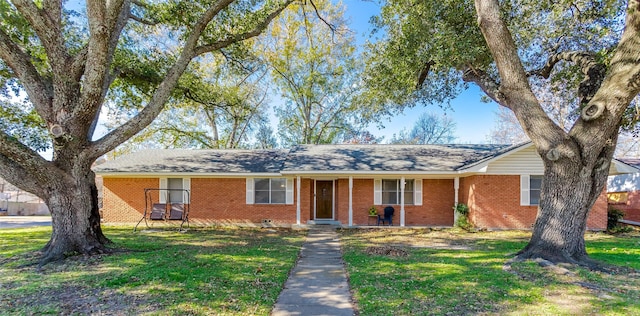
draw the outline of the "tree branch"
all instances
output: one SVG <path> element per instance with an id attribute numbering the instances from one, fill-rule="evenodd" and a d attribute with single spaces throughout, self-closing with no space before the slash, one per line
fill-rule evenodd
<path id="1" fill-rule="evenodd" d="M 47 168 L 51 163 L 37 153 L 3 131 L 0 131 L 0 170 L 3 170 L 3 177 L 10 181 L 11 183 L 24 189 L 42 196 L 44 189 L 41 185 L 43 183 L 48 183 L 47 177 L 51 176 L 51 168 Z"/>
<path id="2" fill-rule="evenodd" d="M 11 69 L 21 82 L 35 108 L 39 115 L 46 119 L 51 116 L 52 90 L 50 83 L 42 78 L 35 67 L 31 62 L 30 58 L 19 46 L 14 43 L 4 31 L 0 28 L 0 57 Z"/>
<path id="3" fill-rule="evenodd" d="M 134 117 L 89 146 L 85 152 L 85 154 L 96 158 L 111 150 L 149 125 L 158 115 L 162 110 L 171 93 L 176 86 L 179 79 L 187 67 L 192 58 L 197 56 L 194 51 L 198 41 L 202 33 L 210 21 L 222 10 L 232 3 L 234 0 L 219 0 L 207 10 L 193 26 L 180 55 L 174 64 L 169 70 L 163 80 L 155 91 L 148 104 Z"/>
<path id="4" fill-rule="evenodd" d="M 30 24 L 42 43 L 45 50 L 50 58 L 48 60 L 54 72 L 64 72 L 69 57 L 63 37 L 58 34 L 62 34 L 61 15 L 62 10 L 60 1 L 46 1 L 44 5 L 45 10 L 39 9 L 33 1 L 25 0 L 13 0 L 12 2 L 20 13 Z M 50 9 L 53 11 L 48 11 Z"/>
<path id="5" fill-rule="evenodd" d="M 568 52 L 563 52 L 554 54 L 550 56 L 546 64 L 541 68 L 527 73 L 528 76 L 536 75 L 548 79 L 554 67 L 558 62 L 563 61 L 571 62 L 579 66 L 584 77 L 579 86 L 578 95 L 580 98 L 580 104 L 584 106 L 590 101 L 597 91 L 601 84 L 606 74 L 606 66 L 597 62 L 594 54 L 589 52 L 573 51 Z"/>
<path id="6" fill-rule="evenodd" d="M 485 72 L 481 70 L 469 66 L 463 73 L 462 79 L 466 82 L 471 82 L 476 84 L 482 89 L 484 93 L 497 103 L 508 108 L 509 108 L 509 105 L 505 103 L 505 98 L 500 91 L 500 87 L 498 83 Z"/>
<path id="7" fill-rule="evenodd" d="M 503 20 L 498 0 L 475 0 L 475 6 L 478 16 L 478 23 L 498 70 L 500 77 L 500 83 L 501 103 L 512 109 L 526 133 L 535 144 L 540 154 L 545 154 L 564 142 L 575 149 L 575 145 L 568 141 L 568 134 L 550 119 L 543 110 L 531 89 L 526 72 L 519 57 L 517 48 L 511 34 Z M 578 151 L 567 151 L 567 154 Z"/>
<path id="8" fill-rule="evenodd" d="M 436 64 L 431 60 L 427 62 L 420 72 L 418 76 L 416 87 L 416 89 L 418 89 L 422 86 L 428 75 L 432 66 Z"/>
<path id="9" fill-rule="evenodd" d="M 244 33 L 234 34 L 227 36 L 226 38 L 209 45 L 205 45 L 197 47 L 194 52 L 196 56 L 206 53 L 221 49 L 230 45 L 234 43 L 258 36 L 266 29 L 272 20 L 276 17 L 290 4 L 295 0 L 286 0 L 275 10 L 271 13 L 262 21 L 255 26 L 254 29 Z"/>

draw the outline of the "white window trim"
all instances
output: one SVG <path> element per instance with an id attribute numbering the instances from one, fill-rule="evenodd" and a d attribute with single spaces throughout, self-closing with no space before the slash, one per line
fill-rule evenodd
<path id="1" fill-rule="evenodd" d="M 530 206 L 530 175 L 528 174 L 522 174 L 524 175 L 520 175 L 520 205 L 523 206 Z"/>
<path id="2" fill-rule="evenodd" d="M 413 180 L 414 185 L 413 190 L 413 195 L 414 199 L 412 204 L 404 204 L 409 205 L 422 206 L 422 179 L 405 178 L 405 181 Z M 382 196 L 382 179 L 374 179 L 374 205 L 383 205 Z M 391 178 L 383 180 L 394 180 L 398 181 L 398 186 L 402 185 L 400 178 Z M 398 187 L 397 195 L 400 195 L 400 187 Z M 400 196 L 397 204 L 400 205 Z"/>
<path id="3" fill-rule="evenodd" d="M 285 203 L 259 203 L 262 205 L 290 205 L 294 204 L 294 183 L 293 178 L 286 178 L 285 193 Z M 255 178 L 246 178 L 246 204 L 250 205 L 255 204 L 259 204 L 255 202 Z M 276 177 L 267 177 L 265 178 L 259 178 L 262 179 L 283 179 Z"/>
<path id="4" fill-rule="evenodd" d="M 168 178 L 159 178 L 159 188 L 161 189 L 159 192 L 159 203 L 166 204 L 168 199 L 169 192 L 165 189 L 168 189 Z M 182 178 L 182 189 L 190 191 L 187 194 L 187 191 L 184 191 L 183 196 L 183 204 L 190 204 L 191 192 L 191 178 Z"/>

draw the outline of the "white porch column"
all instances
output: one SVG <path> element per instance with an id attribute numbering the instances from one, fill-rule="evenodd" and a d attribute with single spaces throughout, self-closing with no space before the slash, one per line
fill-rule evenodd
<path id="1" fill-rule="evenodd" d="M 459 202 L 459 184 L 460 186 L 459 179 L 460 181 L 459 177 L 455 177 L 454 180 L 454 206 L 457 206 Z M 454 208 L 454 226 L 456 222 L 457 222 L 459 214 L 457 212 Z"/>
<path id="2" fill-rule="evenodd" d="M 400 193 L 401 191 L 400 200 L 400 204 L 401 208 L 400 213 L 400 226 L 403 227 L 405 226 L 405 201 L 404 197 L 405 181 L 405 177 L 401 177 L 400 184 Z"/>
<path id="3" fill-rule="evenodd" d="M 353 226 L 353 206 L 352 208 L 353 200 L 353 176 L 350 176 L 349 179 L 349 197 L 348 214 L 349 212 L 348 226 Z"/>
<path id="4" fill-rule="evenodd" d="M 300 196 L 301 188 L 301 177 L 297 175 L 296 192 L 296 196 L 297 194 L 296 201 L 296 207 L 297 205 L 296 212 L 296 221 L 297 225 L 301 225 L 301 200 Z"/>

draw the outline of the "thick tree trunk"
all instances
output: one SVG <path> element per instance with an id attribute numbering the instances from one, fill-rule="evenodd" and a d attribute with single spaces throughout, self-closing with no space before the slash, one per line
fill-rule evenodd
<path id="1" fill-rule="evenodd" d="M 569 161 L 555 162 L 545 159 L 545 173 L 541 190 L 541 199 L 537 217 L 529 244 L 518 254 L 518 259 L 528 259 L 541 258 L 556 263 L 567 263 L 578 264 L 593 267 L 594 263 L 588 256 L 586 250 L 584 236 L 589 213 L 604 188 L 608 172 L 610 159 L 605 161 L 602 157 L 595 166 L 586 166 L 582 164 Z"/>
<path id="2" fill-rule="evenodd" d="M 43 257 L 40 265 L 62 259 L 71 254 L 81 254 L 88 255 L 109 252 L 105 245 L 110 242 L 104 235 L 101 229 L 98 202 L 97 188 L 95 182 L 95 174 L 89 170 L 85 175 L 73 177 L 69 175 L 66 182 L 64 178 L 52 185 L 52 190 L 50 196 L 46 201 L 52 216 L 52 232 L 51 239 L 43 249 Z"/>

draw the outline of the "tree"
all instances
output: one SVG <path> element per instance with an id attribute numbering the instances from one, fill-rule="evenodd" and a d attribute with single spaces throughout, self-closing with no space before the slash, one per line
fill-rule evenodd
<path id="1" fill-rule="evenodd" d="M 229 0 L 209 1 L 173 1 L 148 3 L 144 1 L 120 0 L 86 0 L 86 17 L 67 10 L 61 1 L 0 0 L 0 76 L 3 90 L 10 86 L 19 91 L 24 91 L 37 116 L 46 127 L 53 149 L 52 161 L 46 160 L 7 130 L 0 131 L 0 173 L 11 183 L 42 198 L 52 213 L 52 237 L 43 250 L 43 263 L 62 258 L 69 253 L 93 254 L 108 251 L 105 245 L 108 240 L 101 231 L 96 187 L 91 165 L 99 157 L 112 150 L 151 123 L 162 110 L 188 65 L 195 58 L 259 35 L 277 15 L 294 0 L 270 1 Z M 121 99 L 122 105 L 135 113 L 133 117 L 97 140 L 93 137 L 99 114 L 105 103 L 105 97 L 118 79 L 140 92 L 136 103 L 126 103 L 135 99 L 136 93 Z M 157 45 L 164 42 L 172 43 L 176 50 L 163 50 Z M 165 29 L 170 36 L 160 39 L 156 36 Z"/>
<path id="2" fill-rule="evenodd" d="M 504 107 L 499 107 L 496 113 L 495 125 L 494 126 L 487 136 L 488 142 L 494 144 L 516 144 L 528 141 L 529 140 L 512 111 Z"/>
<path id="3" fill-rule="evenodd" d="M 250 134 L 267 111 L 267 89 L 262 81 L 266 73 L 264 65 L 249 61 L 249 65 L 241 64 L 239 60 L 227 60 L 225 53 L 216 53 L 206 63 L 194 62 L 180 80 L 173 96 L 167 107 L 152 124 L 117 149 L 116 156 L 121 152 L 130 152 L 132 148 L 145 147 L 158 148 L 236 148 L 248 146 Z M 115 107 L 110 110 L 109 125 L 120 125 L 122 121 L 131 119 L 132 114 Z M 117 98 L 111 104 L 117 104 Z M 246 56 L 236 56 L 241 59 Z"/>
<path id="4" fill-rule="evenodd" d="M 588 213 L 604 188 L 621 123 L 631 101 L 640 90 L 640 2 L 630 0 L 626 6 L 620 1 L 541 1 L 513 0 L 500 3 L 496 0 L 477 0 L 474 7 L 469 0 L 440 2 L 416 2 L 409 6 L 401 1 L 387 1 L 376 23 L 386 31 L 385 40 L 371 47 L 368 82 L 378 91 L 370 98 L 401 105 L 416 99 L 445 100 L 452 97 L 467 84 L 477 84 L 491 100 L 513 111 L 523 129 L 532 141 L 544 163 L 545 170 L 538 214 L 529 243 L 518 255 L 519 259 L 542 258 L 555 262 L 564 262 L 593 265 L 586 252 L 584 237 Z M 546 114 L 531 86 L 537 80 L 553 79 L 561 76 L 572 76 L 576 92 L 579 114 L 570 127 L 565 130 Z M 374 81 L 381 76 L 387 81 Z"/>
<path id="5" fill-rule="evenodd" d="M 359 119 L 358 109 L 351 100 L 358 88 L 356 84 L 357 74 L 354 40 L 343 19 L 343 8 L 332 4 L 327 0 L 307 4 L 294 5 L 273 23 L 267 36 L 263 37 L 264 45 L 258 49 L 264 51 L 264 58 L 272 70 L 272 76 L 284 100 L 284 104 L 275 109 L 279 120 L 279 135 L 283 145 L 331 143 L 341 140 L 346 132 L 352 129 Z"/>
<path id="6" fill-rule="evenodd" d="M 407 133 L 405 130 L 400 131 L 398 136 L 394 135 L 390 142 L 393 144 L 449 144 L 454 142 L 456 137 L 455 136 L 456 123 L 450 118 L 446 116 L 439 116 L 433 113 L 423 113 L 414 124 L 410 132 Z"/>

